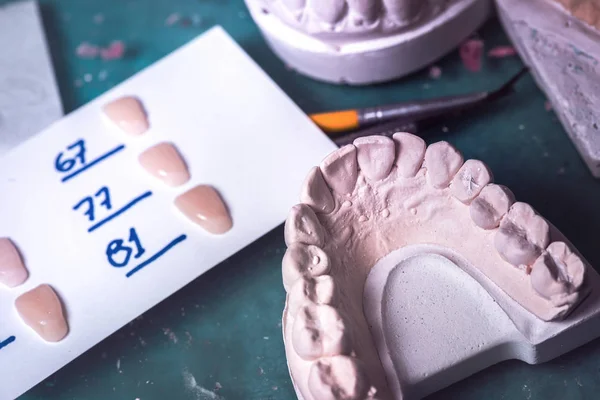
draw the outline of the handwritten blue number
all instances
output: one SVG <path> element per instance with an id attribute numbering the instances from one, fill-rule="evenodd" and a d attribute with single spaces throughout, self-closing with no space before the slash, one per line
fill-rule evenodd
<path id="1" fill-rule="evenodd" d="M 94 201 L 92 197 L 88 196 L 75 205 L 73 208 L 76 211 L 84 205 L 87 205 L 87 209 L 84 213 L 84 215 L 88 216 L 89 221 L 94 221 L 95 219 Z M 107 187 L 103 187 L 93 196 L 97 198 L 103 195 L 103 199 L 99 204 L 103 206 L 109 211 L 112 207 L 109 190 Z"/>
<path id="2" fill-rule="evenodd" d="M 86 149 L 84 140 L 81 139 L 73 144 L 67 147 L 67 150 L 73 150 L 77 149 L 77 153 L 69 158 L 65 158 L 67 157 L 64 152 L 59 153 L 55 161 L 55 169 L 60 172 L 67 172 L 73 169 L 77 164 L 85 165 L 86 158 L 85 157 Z"/>
<path id="3" fill-rule="evenodd" d="M 125 245 L 123 239 L 118 239 L 111 241 L 107 247 L 106 252 L 107 258 L 109 262 L 113 267 L 118 268 L 124 267 L 129 263 L 134 249 L 132 247 Z M 136 252 L 134 256 L 136 259 L 142 256 L 145 252 L 145 250 L 142 246 L 137 233 L 134 228 L 130 228 L 128 242 L 134 244 Z M 117 255 L 122 254 L 121 257 Z"/>

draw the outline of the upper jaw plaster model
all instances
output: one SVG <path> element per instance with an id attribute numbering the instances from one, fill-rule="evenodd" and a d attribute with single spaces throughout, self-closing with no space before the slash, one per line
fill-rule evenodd
<path id="1" fill-rule="evenodd" d="M 321 80 L 361 84 L 384 81 L 402 76 L 425 66 L 453 49 L 483 23 L 489 14 L 491 6 L 491 0 L 246 0 L 249 10 L 271 47 L 287 64 L 301 72 Z"/>
<path id="2" fill-rule="evenodd" d="M 561 233 L 525 203 L 517 202 L 508 188 L 494 184 L 488 167 L 477 159 L 464 162 L 461 154 L 446 141 L 426 146 L 422 139 L 407 133 L 396 133 L 393 140 L 385 137 L 363 137 L 327 156 L 319 167 L 312 168 L 301 190 L 301 203 L 292 209 L 285 226 L 285 238 L 288 249 L 282 262 L 283 283 L 288 295 L 282 321 L 289 369 L 299 398 L 303 400 L 420 398 L 502 360 L 517 358 L 533 364 L 553 358 L 600 334 L 598 290 L 600 278 Z"/>

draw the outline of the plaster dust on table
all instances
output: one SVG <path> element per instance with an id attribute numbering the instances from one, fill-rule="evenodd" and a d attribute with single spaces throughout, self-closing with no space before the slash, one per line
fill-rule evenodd
<path id="1" fill-rule="evenodd" d="M 196 380 L 193 374 L 191 374 L 186 368 L 182 372 L 186 389 L 194 394 L 196 400 L 214 400 L 224 399 L 224 398 L 209 390 L 199 385 Z M 220 389 L 222 385 L 217 382 L 217 388 Z"/>

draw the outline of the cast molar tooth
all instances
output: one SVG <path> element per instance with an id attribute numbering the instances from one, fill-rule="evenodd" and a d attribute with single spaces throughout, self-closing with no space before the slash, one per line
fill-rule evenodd
<path id="1" fill-rule="evenodd" d="M 319 168 L 320 167 L 313 167 L 310 171 L 303 184 L 301 191 L 300 201 L 312 207 L 316 212 L 328 214 L 334 210 L 335 206 L 333 196 L 328 187 Z"/>
<path id="2" fill-rule="evenodd" d="M 301 11 L 305 8 L 306 4 L 306 0 L 281 0 L 285 7 L 291 11 L 296 12 Z"/>
<path id="3" fill-rule="evenodd" d="M 341 20 L 344 16 L 346 12 L 346 0 L 308 0 L 308 4 L 307 8 L 312 10 L 313 14 L 326 23 L 333 24 Z"/>
<path id="4" fill-rule="evenodd" d="M 282 265 L 282 272 L 284 288 L 288 291 L 296 280 L 306 276 L 320 276 L 328 273 L 330 269 L 330 263 L 328 255 L 319 247 L 312 245 L 307 245 L 299 243 L 293 243 L 287 250 L 283 258 Z"/>
<path id="5" fill-rule="evenodd" d="M 458 171 L 463 163 L 463 158 L 461 153 L 455 148 L 447 142 L 443 141 L 429 145 L 425 153 L 425 166 L 427 170 L 427 179 L 430 185 L 438 189 L 447 188 L 450 182 Z"/>
<path id="6" fill-rule="evenodd" d="M 541 253 L 549 245 L 549 226 L 543 217 L 536 214 L 532 207 L 525 203 L 517 202 L 510 209 L 505 217 L 500 223 L 500 227 L 495 236 L 495 246 L 502 258 L 514 266 L 527 268 L 533 264 Z"/>
<path id="7" fill-rule="evenodd" d="M 322 357 L 346 354 L 350 351 L 350 341 L 346 325 L 340 313 L 333 307 L 326 305 L 320 305 L 310 304 L 303 307 L 299 310 L 295 319 L 292 334 L 292 340 L 294 348 L 298 355 L 305 360 L 315 360 Z"/>
<path id="8" fill-rule="evenodd" d="M 315 399 L 324 400 L 362 400 L 371 399 L 374 391 L 370 384 L 365 368 L 361 362 L 357 359 L 352 357 L 339 355 L 339 356 L 323 358 L 315 362 L 312 366 L 309 374 L 308 383 L 309 390 Z"/>
<path id="9" fill-rule="evenodd" d="M 530 277 L 532 286 L 539 295 L 551 301 L 554 305 L 558 307 L 569 304 L 574 304 L 578 298 L 578 289 L 583 285 L 585 274 L 585 266 L 582 260 L 563 242 L 554 242 L 549 245 L 544 254 L 540 255 L 533 265 Z"/>
<path id="10" fill-rule="evenodd" d="M 451 182 L 450 190 L 454 197 L 463 203 L 468 204 L 481 192 L 483 188 L 491 182 L 492 176 L 487 166 L 482 162 L 478 160 L 467 160 L 462 166 Z"/>
<path id="11" fill-rule="evenodd" d="M 393 139 L 397 144 L 396 165 L 400 176 L 404 178 L 411 178 L 415 176 L 422 166 L 426 149 L 425 141 L 421 138 L 412 134 L 404 132 L 400 132 L 393 135 Z"/>
<path id="12" fill-rule="evenodd" d="M 384 136 L 372 136 L 355 139 L 354 144 L 357 150 L 357 158 L 360 169 L 368 179 L 377 181 L 386 178 L 389 174 L 393 166 L 395 158 L 395 145 L 393 140 Z"/>
<path id="13" fill-rule="evenodd" d="M 0 238 L 0 283 L 1 283 L 11 288 L 18 286 L 25 282 L 28 278 L 28 272 L 16 247 L 10 239 L 6 238 Z"/>
<path id="14" fill-rule="evenodd" d="M 480 227 L 487 230 L 495 229 L 499 226 L 502 219 L 509 210 L 515 201 L 514 194 L 506 186 L 490 184 L 483 188 L 478 197 L 473 200 L 470 205 L 470 215 L 475 224 Z"/>
<path id="15" fill-rule="evenodd" d="M 356 184 L 358 176 L 357 155 L 357 151 L 355 145 L 346 145 L 327 156 L 322 162 L 320 167 L 324 178 L 329 187 L 333 189 L 336 193 L 344 195 L 352 193 Z"/>
<path id="16" fill-rule="evenodd" d="M 25 323 L 30 327 L 44 340 L 48 342 L 60 342 L 68 333 L 68 326 L 64 316 L 61 301 L 55 292 L 49 285 L 43 284 L 23 294 L 16 299 L 15 304 L 17 311 Z"/>
<path id="17" fill-rule="evenodd" d="M 350 10 L 353 11 L 356 16 L 362 17 L 365 21 L 370 22 L 374 21 L 380 14 L 381 8 L 380 0 L 347 0 L 348 5 Z"/>
<path id="18" fill-rule="evenodd" d="M 309 245 L 323 246 L 324 240 L 324 231 L 314 211 L 308 206 L 304 204 L 299 204 L 294 206 L 293 206 L 284 227 L 284 234 L 286 245 L 289 246 L 295 243 L 303 243 Z"/>
<path id="19" fill-rule="evenodd" d="M 407 23 L 413 20 L 419 13 L 424 3 L 427 3 L 423 0 L 383 0 L 384 6 L 388 14 L 392 19 L 401 24 Z"/>
<path id="20" fill-rule="evenodd" d="M 329 275 L 322 275 L 322 276 L 302 278 L 297 280 L 290 289 L 288 300 L 288 310 L 291 316 L 295 316 L 300 308 L 308 303 L 312 303 L 320 305 L 330 305 L 334 303 L 336 293 L 335 284 L 332 277 Z"/>

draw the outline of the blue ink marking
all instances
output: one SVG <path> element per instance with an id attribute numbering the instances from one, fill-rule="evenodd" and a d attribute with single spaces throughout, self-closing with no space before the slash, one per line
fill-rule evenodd
<path id="1" fill-rule="evenodd" d="M 94 166 L 115 154 L 124 149 L 126 147 L 123 145 L 121 145 L 116 148 L 103 155 L 96 159 L 83 166 L 77 170 L 66 176 L 62 178 L 62 182 L 64 183 L 90 168 Z"/>
<path id="2" fill-rule="evenodd" d="M 88 229 L 88 232 L 92 232 L 100 227 L 123 213 L 132 207 L 139 202 L 151 196 L 153 192 L 149 191 L 134 199 L 119 210 L 102 220 L 97 223 Z"/>
<path id="3" fill-rule="evenodd" d="M 127 278 L 131 277 L 134 274 L 148 265 L 155 261 L 166 253 L 172 248 L 183 241 L 188 237 L 184 234 L 171 241 L 167 246 L 166 246 L 154 255 L 130 271 L 126 275 Z"/>
<path id="4" fill-rule="evenodd" d="M 133 249 L 129 246 L 123 245 L 124 241 L 121 239 L 117 239 L 110 242 L 106 250 L 106 255 L 109 262 L 112 266 L 116 268 L 120 268 L 125 266 L 129 263 Z M 130 228 L 128 242 L 135 244 L 137 251 L 133 258 L 140 258 L 144 254 L 146 250 L 142 246 L 139 238 L 135 229 L 136 228 Z M 115 255 L 124 252 L 126 253 L 122 262 L 115 261 Z"/>
<path id="5" fill-rule="evenodd" d="M 112 207 L 109 190 L 106 186 L 104 186 L 94 195 L 97 199 L 102 193 L 104 196 L 104 200 L 99 204 L 105 206 L 109 211 Z"/>
<path id="6" fill-rule="evenodd" d="M 10 336 L 10 337 L 3 341 L 0 341 L 0 349 L 1 349 L 7 346 L 16 340 L 15 336 Z"/>
<path id="7" fill-rule="evenodd" d="M 87 216 L 88 216 L 89 221 L 94 221 L 95 218 L 94 211 L 93 199 L 90 197 L 86 197 L 78 203 L 73 207 L 73 210 L 76 211 L 80 208 L 85 204 L 87 204 L 87 211 L 83 214 Z"/>
<path id="8" fill-rule="evenodd" d="M 86 154 L 85 142 L 82 138 L 73 144 L 67 147 L 67 150 L 74 150 L 75 148 L 79 148 L 79 152 L 74 156 L 76 157 L 63 160 L 64 152 L 59 153 L 55 161 L 55 169 L 60 172 L 67 172 L 74 168 L 76 164 L 76 159 L 79 159 L 80 164 L 85 165 L 85 152 Z"/>

